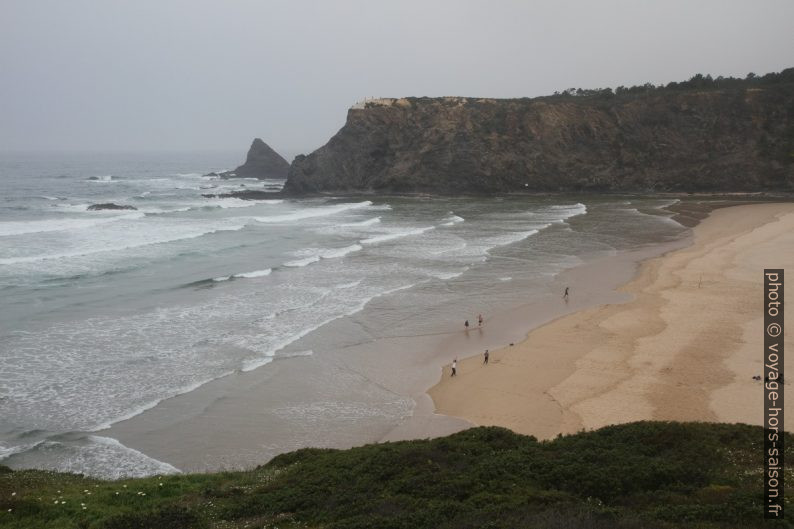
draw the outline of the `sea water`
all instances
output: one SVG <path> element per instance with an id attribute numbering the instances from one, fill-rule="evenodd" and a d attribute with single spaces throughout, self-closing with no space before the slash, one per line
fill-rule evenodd
<path id="1" fill-rule="evenodd" d="M 391 332 L 411 314 L 423 313 L 422 303 L 440 307 L 467 295 L 483 300 L 484 306 L 516 301 L 533 288 L 587 258 L 678 237 L 685 231 L 664 208 L 674 201 L 637 197 L 568 197 L 406 198 L 376 196 L 246 200 L 203 196 L 248 189 L 278 190 L 283 182 L 203 176 L 235 165 L 234 153 L 154 153 L 78 154 L 0 154 L 0 463 L 16 468 L 37 467 L 114 477 L 171 472 L 178 470 L 96 432 L 229 373 L 267 368 L 274 359 L 322 353 L 318 351 L 296 351 L 289 346 L 334 320 L 366 310 L 372 299 L 390 299 L 388 313 L 370 316 L 385 322 L 375 333 Z M 410 332 L 431 332 L 447 315 L 430 314 Z M 89 205 L 110 202 L 135 209 L 90 211 Z"/>

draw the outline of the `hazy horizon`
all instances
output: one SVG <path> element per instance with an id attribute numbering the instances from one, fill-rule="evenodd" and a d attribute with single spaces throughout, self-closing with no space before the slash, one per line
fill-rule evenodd
<path id="1" fill-rule="evenodd" d="M 331 3 L 241 1 L 233 3 L 179 0 L 135 4 L 9 0 L 0 9 L 0 151 L 102 152 L 211 150 L 244 154 L 253 137 L 260 137 L 288 159 L 321 146 L 343 125 L 348 107 L 364 97 L 437 96 L 535 97 L 572 87 L 594 88 L 687 80 L 696 73 L 743 77 L 751 71 L 759 75 L 793 66 L 794 33 L 789 30 L 794 4 L 783 1 L 750 3 L 709 1 L 691 5 L 682 1 L 653 4 L 623 1 L 601 3 L 451 2 L 377 4 L 349 0 Z"/>

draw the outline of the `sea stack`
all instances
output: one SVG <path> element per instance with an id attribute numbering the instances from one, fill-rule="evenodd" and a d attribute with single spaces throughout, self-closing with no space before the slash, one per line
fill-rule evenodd
<path id="1" fill-rule="evenodd" d="M 280 155 L 269 146 L 260 138 L 254 139 L 248 152 L 245 163 L 234 170 L 229 172 L 221 173 L 220 176 L 226 178 L 232 177 L 247 178 L 270 179 L 286 179 L 289 168 L 289 163 Z"/>

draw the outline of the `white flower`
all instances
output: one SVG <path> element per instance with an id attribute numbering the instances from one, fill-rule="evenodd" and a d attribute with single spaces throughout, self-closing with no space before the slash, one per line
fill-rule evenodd
<path id="1" fill-rule="evenodd" d="M 16 496 L 16 492 L 12 492 L 11 496 L 14 497 L 12 496 Z"/>

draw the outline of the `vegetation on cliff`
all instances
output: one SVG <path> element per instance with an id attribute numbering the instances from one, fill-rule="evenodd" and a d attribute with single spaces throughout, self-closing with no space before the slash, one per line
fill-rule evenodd
<path id="1" fill-rule="evenodd" d="M 360 528 L 564 528 L 791 527 L 790 523 L 763 520 L 762 431 L 759 427 L 725 424 L 641 422 L 600 429 L 543 442 L 499 428 L 474 428 L 445 438 L 370 445 L 348 450 L 304 449 L 277 457 L 267 464 L 249 471 L 153 477 L 109 482 L 74 475 L 45 472 L 0 470 L 0 527 L 95 528 L 120 529 L 168 527 L 172 529 L 265 527 Z"/>
<path id="2" fill-rule="evenodd" d="M 794 67 L 781 72 L 741 79 L 698 75 L 686 82 L 595 90 L 572 89 L 546 97 L 502 100 L 464 97 L 380 99 L 349 110 L 346 124 L 326 145 L 307 156 L 297 156 L 290 169 L 285 191 L 294 194 L 333 192 L 382 192 L 481 193 L 587 191 L 641 192 L 748 191 L 794 191 Z"/>

